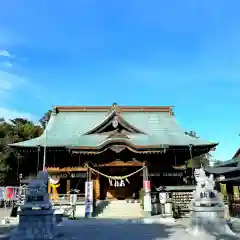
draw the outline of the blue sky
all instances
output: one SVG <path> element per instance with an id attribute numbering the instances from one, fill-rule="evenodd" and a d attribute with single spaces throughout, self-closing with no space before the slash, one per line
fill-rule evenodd
<path id="1" fill-rule="evenodd" d="M 181 0 L 164 1 L 160 0 L 145 1 L 139 0 L 126 1 L 68 0 L 37 0 L 2 0 L 0 10 L 0 114 L 5 117 L 24 116 L 38 119 L 53 105 L 111 105 L 114 101 L 121 105 L 174 105 L 177 119 L 186 130 L 193 130 L 203 138 L 221 143 L 213 154 L 219 159 L 229 159 L 240 146 L 239 106 L 240 72 L 240 19 L 239 10 L 240 4 L 239 0 Z"/>

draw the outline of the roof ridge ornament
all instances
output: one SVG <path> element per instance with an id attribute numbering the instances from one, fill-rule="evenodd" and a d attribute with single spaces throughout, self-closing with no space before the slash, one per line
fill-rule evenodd
<path id="1" fill-rule="evenodd" d="M 109 134 L 107 138 L 122 138 L 129 139 L 128 135 L 127 137 L 127 132 L 122 132 L 124 131 L 119 132 L 117 128 L 116 130 L 115 130 Z"/>
<path id="2" fill-rule="evenodd" d="M 116 128 L 117 128 L 118 124 L 119 124 L 118 117 L 116 116 L 114 116 L 111 122 L 113 127 Z"/>
<path id="3" fill-rule="evenodd" d="M 110 112 L 116 111 L 114 112 L 119 113 L 120 113 L 120 109 L 121 111 L 120 107 L 116 104 L 118 103 L 113 103 L 111 107 Z"/>

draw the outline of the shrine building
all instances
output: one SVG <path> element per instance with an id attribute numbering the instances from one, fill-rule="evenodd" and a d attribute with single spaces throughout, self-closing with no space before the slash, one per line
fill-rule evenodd
<path id="1" fill-rule="evenodd" d="M 30 152 L 32 157 L 32 164 L 42 166 L 44 157 L 46 161 L 45 167 L 51 176 L 51 185 L 56 193 L 56 187 L 58 194 L 69 194 L 71 189 L 77 189 L 84 194 L 84 184 L 86 180 L 93 180 L 94 199 L 121 199 L 138 198 L 145 178 L 150 180 L 152 190 L 161 186 L 179 186 L 191 184 L 193 180 L 192 175 L 188 174 L 187 161 L 192 158 L 208 152 L 218 144 L 188 136 L 177 121 L 171 106 L 120 106 L 114 104 L 110 106 L 57 106 L 53 108 L 51 117 L 43 134 L 39 137 L 26 141 L 13 144 L 10 146 L 21 152 Z"/>

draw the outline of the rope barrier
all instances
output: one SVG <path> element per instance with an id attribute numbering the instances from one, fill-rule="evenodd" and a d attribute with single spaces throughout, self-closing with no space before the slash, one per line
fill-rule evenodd
<path id="1" fill-rule="evenodd" d="M 143 170 L 146 166 L 144 166 L 140 169 L 139 169 L 136 171 L 127 175 L 123 176 L 110 176 L 100 172 L 100 171 L 97 170 L 92 168 L 88 165 L 86 164 L 85 166 L 90 169 L 90 170 L 103 176 L 109 179 L 114 180 L 123 180 L 128 178 Z"/>

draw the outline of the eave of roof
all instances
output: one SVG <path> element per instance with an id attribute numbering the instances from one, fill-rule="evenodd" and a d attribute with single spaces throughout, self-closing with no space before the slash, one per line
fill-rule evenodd
<path id="1" fill-rule="evenodd" d="M 220 180 L 217 181 L 220 182 L 224 182 L 222 183 L 227 182 L 231 182 L 235 183 L 233 182 L 238 183 L 240 182 L 240 177 L 231 177 L 233 178 L 228 178 Z"/>
<path id="2" fill-rule="evenodd" d="M 233 165 L 233 164 L 237 166 L 238 166 L 238 165 L 240 161 L 240 157 L 236 157 L 236 158 L 231 159 L 215 165 L 214 167 L 227 167 L 229 165 Z"/>
<path id="3" fill-rule="evenodd" d="M 115 144 L 120 145 L 122 144 L 130 147 L 134 149 L 166 149 L 170 147 L 190 147 L 190 146 L 180 142 L 178 144 L 176 141 L 174 145 L 169 144 L 171 140 L 167 143 L 165 143 L 155 136 L 144 135 L 142 134 L 137 134 L 127 135 L 128 138 L 116 138 L 118 137 L 109 138 L 105 135 L 99 134 L 93 134 L 91 135 L 84 135 L 74 138 L 44 138 L 43 136 L 33 139 L 22 142 L 11 144 L 8 146 L 15 147 L 23 147 L 27 148 L 38 147 L 45 147 L 43 146 L 52 147 L 64 147 L 72 149 L 91 149 L 100 150 L 110 144 Z M 210 148 L 214 148 L 217 144 L 213 143 L 205 144 L 199 144 L 195 145 L 194 142 L 190 142 L 193 148 L 198 147 L 202 148 L 206 147 Z"/>
<path id="4" fill-rule="evenodd" d="M 211 168 L 206 168 L 205 171 L 211 174 L 216 174 L 221 175 L 221 174 L 223 175 L 229 173 L 239 171 L 240 173 L 240 167 L 209 167 Z"/>

